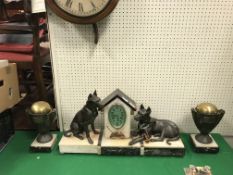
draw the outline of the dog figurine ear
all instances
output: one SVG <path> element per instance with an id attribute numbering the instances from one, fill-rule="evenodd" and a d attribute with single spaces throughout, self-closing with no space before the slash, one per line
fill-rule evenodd
<path id="1" fill-rule="evenodd" d="M 146 111 L 148 111 L 146 112 L 150 114 L 151 112 L 151 108 L 149 106 Z"/>
<path id="2" fill-rule="evenodd" d="M 88 99 L 92 98 L 93 95 L 91 94 L 89 94 Z"/>
<path id="3" fill-rule="evenodd" d="M 140 106 L 140 109 L 145 109 L 142 103 Z"/>
<path id="4" fill-rule="evenodd" d="M 93 94 L 93 95 L 97 96 L 97 94 L 96 89 Z"/>

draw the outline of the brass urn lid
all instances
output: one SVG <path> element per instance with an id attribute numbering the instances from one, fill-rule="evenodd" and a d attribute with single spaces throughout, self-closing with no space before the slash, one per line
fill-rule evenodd
<path id="1" fill-rule="evenodd" d="M 35 114 L 41 115 L 46 114 L 52 111 L 52 108 L 49 103 L 48 103 L 44 101 L 36 101 L 38 102 L 33 103 L 31 107 L 31 111 L 34 115 Z"/>
<path id="2" fill-rule="evenodd" d="M 218 110 L 216 106 L 214 104 L 210 103 L 201 103 L 202 104 L 198 104 L 196 107 L 196 111 L 204 114 L 214 114 L 218 112 Z"/>

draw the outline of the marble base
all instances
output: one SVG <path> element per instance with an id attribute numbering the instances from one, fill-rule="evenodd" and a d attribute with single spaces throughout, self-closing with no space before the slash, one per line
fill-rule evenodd
<path id="1" fill-rule="evenodd" d="M 185 148 L 183 143 L 181 139 L 180 139 L 176 141 L 170 141 L 171 145 L 168 145 L 166 142 L 166 138 L 164 141 L 160 142 L 148 142 L 148 143 L 144 141 L 143 143 L 144 153 L 145 156 L 171 156 L 180 157 L 185 155 Z"/>
<path id="2" fill-rule="evenodd" d="M 65 137 L 64 135 L 59 143 L 59 147 L 60 153 L 79 153 L 90 154 L 111 155 L 134 156 L 170 156 L 183 156 L 185 153 L 185 148 L 183 143 L 181 139 L 180 139 L 176 141 L 171 141 L 171 145 L 168 145 L 165 140 L 162 142 L 153 142 L 147 143 L 145 142 L 141 143 L 137 143 L 133 145 L 129 145 L 129 143 L 132 139 L 133 138 L 121 139 L 113 139 L 107 138 L 103 136 L 103 132 L 102 131 L 99 136 L 90 131 L 90 135 L 94 143 L 95 144 L 89 144 L 89 143 L 87 139 L 81 140 L 73 136 L 69 137 Z"/>
<path id="3" fill-rule="evenodd" d="M 218 145 L 211 135 L 209 135 L 212 139 L 212 143 L 208 144 L 204 144 L 199 142 L 195 139 L 196 134 L 191 134 L 190 137 L 191 142 L 193 146 L 194 151 L 200 153 L 218 153 L 219 151 L 219 147 Z"/>
<path id="4" fill-rule="evenodd" d="M 59 147 L 60 153 L 78 153 L 95 154 L 99 154 L 99 145 L 98 147 L 99 139 L 100 135 L 99 134 L 95 134 L 92 132 L 90 132 L 90 136 L 92 139 L 94 143 L 90 145 L 84 134 L 82 136 L 85 138 L 82 140 L 78 139 L 78 138 L 73 136 L 69 137 L 67 137 L 63 136 L 59 143 Z"/>
<path id="5" fill-rule="evenodd" d="M 104 137 L 103 136 L 101 143 L 101 155 L 121 155 L 134 156 L 141 155 L 141 145 L 140 143 L 134 144 L 136 145 L 129 146 L 129 142 L 131 141 L 131 138 L 125 139 L 111 139 Z"/>
<path id="6" fill-rule="evenodd" d="M 56 134 L 52 134 L 53 136 L 52 140 L 50 142 L 46 143 L 40 143 L 35 139 L 30 146 L 30 150 L 33 152 L 51 152 L 55 144 L 57 137 L 57 135 Z"/>

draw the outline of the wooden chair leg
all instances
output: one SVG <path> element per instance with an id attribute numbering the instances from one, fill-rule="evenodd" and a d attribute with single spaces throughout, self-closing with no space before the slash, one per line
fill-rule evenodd
<path id="1" fill-rule="evenodd" d="M 40 52 L 40 47 L 39 30 L 39 18 L 38 14 L 34 14 L 32 20 L 32 25 L 34 26 L 33 35 L 33 43 L 34 47 L 33 54 L 34 55 L 33 60 L 33 66 L 34 74 L 37 86 L 39 98 L 39 100 L 43 100 L 47 101 L 47 95 L 45 85 L 43 78 L 42 68 L 41 67 Z"/>
<path id="2" fill-rule="evenodd" d="M 47 101 L 48 100 L 47 98 L 47 94 L 43 78 L 43 74 L 42 72 L 41 65 L 36 63 L 35 61 L 33 64 L 33 69 L 36 83 L 38 91 L 39 99 L 39 100 L 43 100 Z"/>
<path id="3" fill-rule="evenodd" d="M 27 82 L 26 73 L 24 69 L 18 69 L 19 78 L 20 82 L 19 80 L 21 86 L 22 85 L 25 89 L 26 93 L 28 94 L 32 93 L 31 92 L 30 84 L 29 86 L 26 82 L 25 84 L 26 80 Z M 21 91 L 20 93 L 22 93 Z"/>
<path id="4" fill-rule="evenodd" d="M 5 5 L 3 0 L 0 0 L 0 9 L 1 19 L 4 20 L 8 20 L 8 16 Z"/>

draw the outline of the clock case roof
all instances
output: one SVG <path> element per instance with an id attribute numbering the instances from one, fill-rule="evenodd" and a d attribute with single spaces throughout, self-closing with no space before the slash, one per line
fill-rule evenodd
<path id="1" fill-rule="evenodd" d="M 133 110 L 136 111 L 137 109 L 137 107 L 135 101 L 133 100 L 125 94 L 119 89 L 117 89 L 114 91 L 105 98 L 100 102 L 103 107 L 103 108 L 109 104 L 110 103 L 117 98 L 118 98 Z"/>

